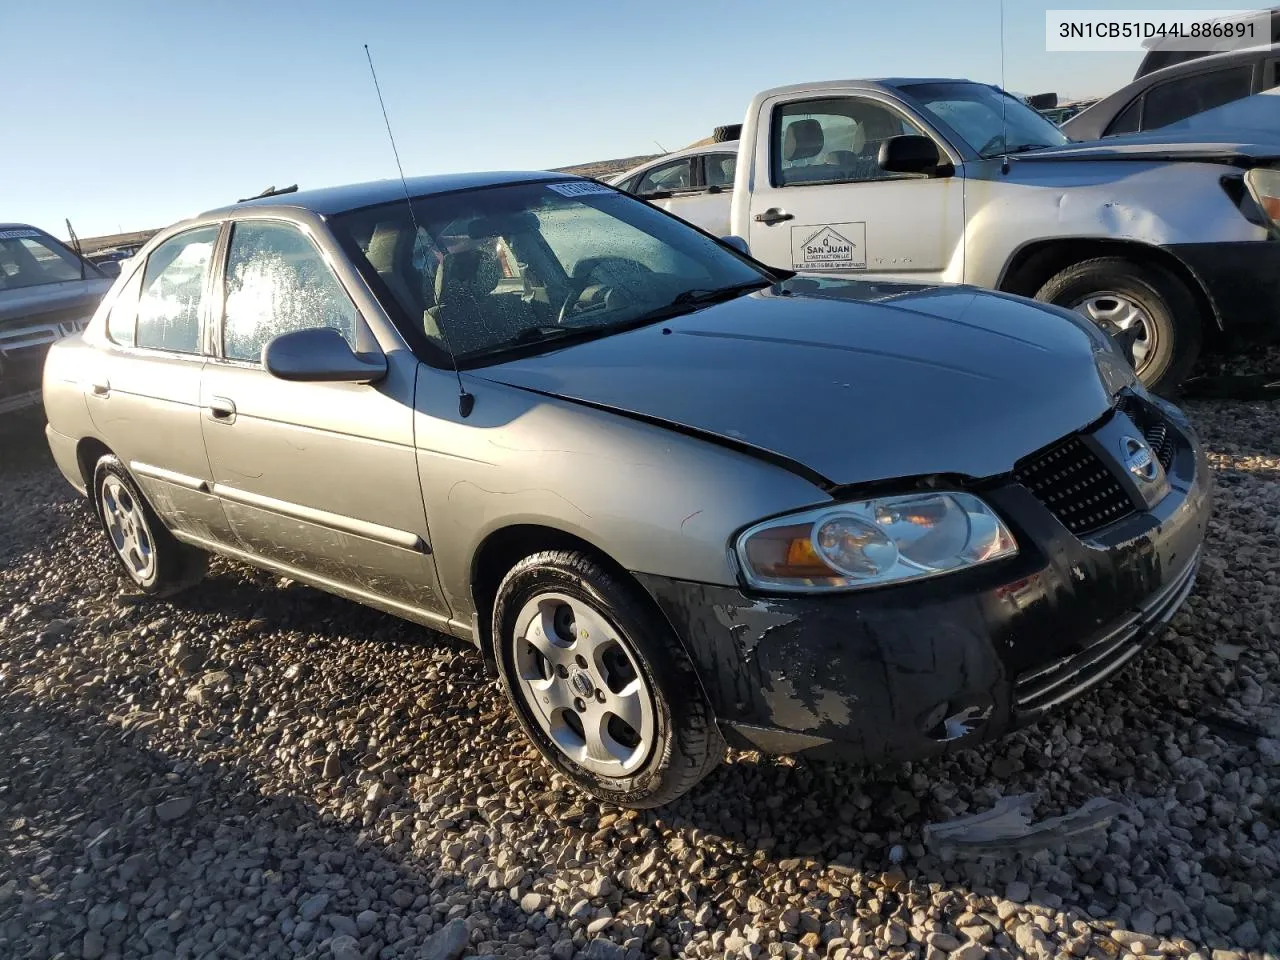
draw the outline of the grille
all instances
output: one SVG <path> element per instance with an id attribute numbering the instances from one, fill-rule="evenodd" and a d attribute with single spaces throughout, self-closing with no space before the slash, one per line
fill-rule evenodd
<path id="1" fill-rule="evenodd" d="M 1024 715 L 1041 712 L 1076 696 L 1113 673 L 1140 651 L 1156 629 L 1172 618 L 1193 588 L 1200 557 L 1197 553 L 1184 571 L 1162 590 L 1146 602 L 1141 609 L 1091 645 L 1065 658 L 1033 668 L 1020 674 L 1015 682 L 1014 699 L 1015 710 Z"/>
<path id="2" fill-rule="evenodd" d="M 1145 439 L 1163 468 L 1167 471 L 1172 463 L 1176 447 L 1175 438 L 1162 414 L 1155 408 L 1131 394 L 1121 394 L 1117 402 L 1116 409 L 1126 414 L 1143 433 Z"/>
<path id="3" fill-rule="evenodd" d="M 1134 512 L 1133 503 L 1120 483 L 1100 460 L 1078 436 L 1072 436 L 1022 462 L 1015 470 L 1015 478 L 1033 493 L 1069 531 L 1078 536 L 1089 534 Z"/>

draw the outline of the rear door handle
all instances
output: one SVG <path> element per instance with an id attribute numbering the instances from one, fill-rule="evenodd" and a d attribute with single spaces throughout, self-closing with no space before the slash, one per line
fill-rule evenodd
<path id="1" fill-rule="evenodd" d="M 91 381 L 90 387 L 94 396 L 104 397 L 108 395 L 110 391 L 110 384 L 106 379 Z"/>
<path id="2" fill-rule="evenodd" d="M 224 423 L 234 422 L 236 415 L 236 405 L 230 399 L 222 397 L 211 397 L 207 408 L 210 419 Z"/>
<path id="3" fill-rule="evenodd" d="M 773 225 L 782 222 L 794 219 L 794 215 L 790 214 L 779 208 L 774 207 L 754 216 L 754 221 L 769 225 Z"/>

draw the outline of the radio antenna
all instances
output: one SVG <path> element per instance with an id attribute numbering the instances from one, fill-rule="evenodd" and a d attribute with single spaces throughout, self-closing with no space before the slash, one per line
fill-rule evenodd
<path id="1" fill-rule="evenodd" d="M 1008 175 L 1009 167 L 1007 116 L 1007 110 L 1009 95 L 1006 88 L 1005 69 L 1005 0 L 1000 0 L 999 4 L 1000 18 L 1000 84 L 1002 97 L 1001 102 L 1001 138 L 1002 160 L 1001 169 L 1002 175 Z"/>
<path id="2" fill-rule="evenodd" d="M 415 243 L 420 230 L 409 190 L 392 131 L 384 101 L 368 45 L 364 43 L 364 48 L 395 160 L 409 213 L 410 221 L 414 231 Z M 456 357 L 449 341 L 447 332 L 442 324 L 437 324 L 456 379 L 459 393 L 459 415 L 464 418 L 469 416 L 474 406 L 475 400 L 474 396 L 466 390 L 461 379 L 460 372 Z"/>

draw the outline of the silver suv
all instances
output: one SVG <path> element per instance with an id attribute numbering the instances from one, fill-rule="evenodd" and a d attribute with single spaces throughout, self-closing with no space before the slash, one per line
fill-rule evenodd
<path id="1" fill-rule="evenodd" d="M 251 200 L 162 230 L 132 261 L 84 333 L 54 345 L 44 372 L 49 445 L 66 479 L 90 496 L 123 571 L 135 589 L 162 596 L 196 583 L 211 552 L 248 562 L 474 642 L 501 681 L 521 726 L 553 766 L 593 795 L 618 804 L 655 807 L 682 795 L 720 761 L 724 745 L 875 760 L 936 756 L 1032 721 L 1130 662 L 1191 591 L 1210 507 L 1209 476 L 1195 435 L 1178 409 L 1146 393 L 1107 335 L 1071 311 L 968 287 L 865 282 L 771 270 L 666 213 L 601 183 L 547 174 L 487 174 L 380 183 Z"/>

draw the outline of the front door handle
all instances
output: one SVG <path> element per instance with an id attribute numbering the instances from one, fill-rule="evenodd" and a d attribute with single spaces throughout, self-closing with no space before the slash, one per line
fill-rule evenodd
<path id="1" fill-rule="evenodd" d="M 774 225 L 778 223 L 794 219 L 794 215 L 790 214 L 780 208 L 774 207 L 754 216 L 754 221 L 769 225 Z"/>
<path id="2" fill-rule="evenodd" d="M 92 381 L 90 385 L 93 395 L 100 397 L 104 397 L 108 395 L 110 391 L 110 386 L 109 381 L 104 378 L 103 379 Z"/>
<path id="3" fill-rule="evenodd" d="M 207 408 L 210 418 L 218 422 L 227 423 L 234 422 L 236 415 L 236 405 L 230 399 L 222 397 L 211 397 Z"/>

